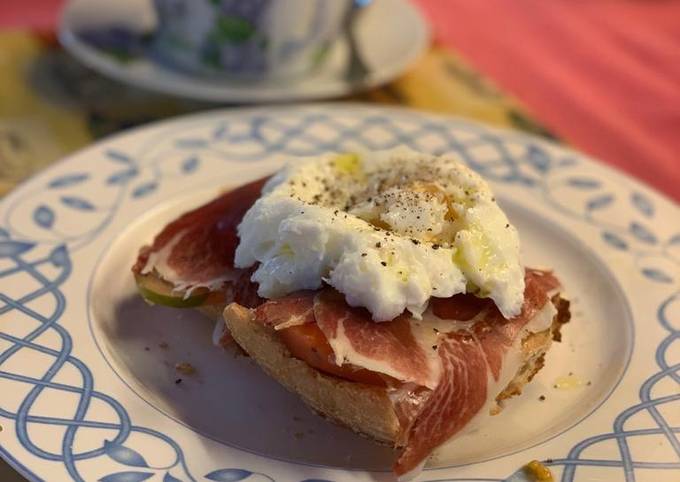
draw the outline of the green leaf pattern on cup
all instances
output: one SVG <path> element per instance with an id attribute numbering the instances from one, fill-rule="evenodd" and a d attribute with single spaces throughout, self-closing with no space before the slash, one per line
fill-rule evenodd
<path id="1" fill-rule="evenodd" d="M 216 71 L 231 70 L 247 70 L 258 72 L 265 69 L 265 55 L 269 40 L 264 32 L 257 27 L 262 21 L 269 4 L 269 0 L 262 0 L 258 3 L 247 6 L 228 0 L 210 0 L 213 17 L 212 26 L 206 36 L 200 49 L 199 56 L 202 63 L 208 68 Z"/>
<path id="2" fill-rule="evenodd" d="M 256 32 L 254 25 L 250 22 L 242 18 L 235 16 L 219 16 L 216 18 L 215 33 L 216 38 L 230 43 L 239 44 L 244 42 L 253 37 Z"/>

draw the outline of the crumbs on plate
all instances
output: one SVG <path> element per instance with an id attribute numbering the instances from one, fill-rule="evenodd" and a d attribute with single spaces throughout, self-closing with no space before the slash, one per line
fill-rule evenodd
<path id="1" fill-rule="evenodd" d="M 180 362 L 175 364 L 175 369 L 176 371 L 185 375 L 192 375 L 196 373 L 196 370 L 194 366 L 187 362 Z"/>

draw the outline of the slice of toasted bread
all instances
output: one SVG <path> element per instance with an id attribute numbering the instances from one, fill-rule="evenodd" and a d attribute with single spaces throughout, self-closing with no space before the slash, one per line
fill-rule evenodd
<path id="1" fill-rule="evenodd" d="M 239 346 L 249 354 L 268 374 L 288 389 L 297 394 L 314 410 L 326 417 L 357 432 L 382 442 L 398 445 L 402 429 L 386 388 L 348 381 L 322 373 L 292 355 L 273 330 L 255 321 L 253 311 L 232 302 L 225 309 L 223 314 L 226 325 Z M 530 381 L 543 364 L 544 356 L 554 339 L 558 339 L 561 326 L 569 320 L 568 302 L 556 296 L 552 301 L 558 310 L 551 327 L 544 331 L 527 335 L 522 341 L 522 353 L 525 361 L 513 380 L 497 397 L 498 402 L 520 393 L 524 385 Z"/>
<path id="2" fill-rule="evenodd" d="M 213 321 L 223 317 L 229 330 L 241 349 L 251 356 L 271 376 L 288 389 L 296 393 L 313 409 L 325 417 L 381 442 L 396 444 L 401 434 L 401 427 L 393 404 L 384 388 L 348 381 L 322 373 L 300 360 L 293 357 L 273 330 L 253 321 L 251 310 L 236 303 L 230 303 L 225 307 L 225 297 L 229 302 L 229 293 L 217 293 L 209 299 L 215 302 L 186 307 L 192 307 Z M 553 339 L 560 341 L 560 327 L 569 320 L 569 302 L 556 295 L 552 301 L 558 309 L 550 329 L 527 336 L 522 342 L 522 351 L 524 362 L 514 378 L 496 398 L 499 403 L 513 396 L 521 394 L 522 389 L 543 366 L 545 355 Z M 172 285 L 162 280 L 154 272 L 144 277 L 155 277 L 153 288 L 162 296 L 182 298 L 182 294 L 174 291 Z M 230 334 L 224 333 L 219 340 L 226 345 L 232 343 Z M 137 277 L 138 286 L 141 279 Z M 500 407 L 494 413 L 500 412 Z"/>

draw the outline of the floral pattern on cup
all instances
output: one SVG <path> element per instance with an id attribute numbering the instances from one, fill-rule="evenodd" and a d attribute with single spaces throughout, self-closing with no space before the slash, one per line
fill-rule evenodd
<path id="1" fill-rule="evenodd" d="M 288 77 L 302 74 L 320 64 L 328 50 L 330 44 L 340 31 L 345 12 L 349 5 L 348 1 L 304 0 L 153 0 L 159 21 L 154 43 L 154 52 L 163 61 L 181 69 L 206 74 L 225 74 L 231 76 L 249 78 L 276 77 Z"/>

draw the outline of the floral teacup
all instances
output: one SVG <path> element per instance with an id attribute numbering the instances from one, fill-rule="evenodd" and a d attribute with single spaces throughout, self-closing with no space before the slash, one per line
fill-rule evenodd
<path id="1" fill-rule="evenodd" d="M 332 42 L 342 30 L 343 20 L 351 4 L 351 0 L 154 0 L 158 21 L 154 44 L 154 50 L 163 60 L 183 69 L 199 73 L 218 74 L 252 79 L 272 77 L 283 78 L 304 74 L 320 64 L 324 59 Z"/>

